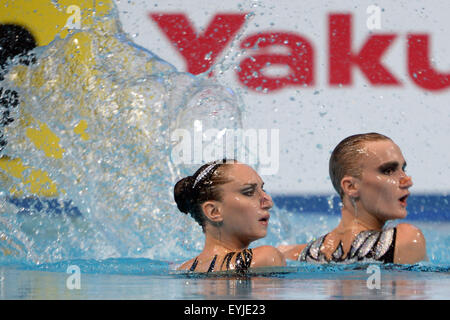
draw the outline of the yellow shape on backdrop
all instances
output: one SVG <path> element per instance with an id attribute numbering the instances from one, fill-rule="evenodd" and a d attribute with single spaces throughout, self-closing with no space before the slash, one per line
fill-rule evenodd
<path id="1" fill-rule="evenodd" d="M 108 14 L 113 7 L 113 0 L 60 0 L 56 2 L 51 0 L 40 1 L 22 0 L 4 0 L 0 6 L 0 24 L 15 24 L 26 28 L 33 36 L 38 46 L 44 46 L 48 44 L 57 36 L 64 38 L 73 30 L 93 25 L 95 16 L 99 17 Z M 21 186 L 25 187 L 28 192 L 37 196 L 52 197 L 59 193 L 56 185 L 44 170 L 23 165 L 21 159 L 13 159 L 4 155 L 0 160 L 0 183 L 11 185 L 10 193 L 16 196 L 21 196 L 23 192 Z M 64 150 L 59 143 L 60 139 L 47 125 L 28 116 L 27 119 L 19 119 L 27 124 L 25 134 L 37 149 L 44 151 L 46 157 L 59 159 L 63 158 Z M 93 69 L 89 70 L 93 62 L 91 50 L 91 40 L 88 33 L 80 32 L 71 40 L 71 45 L 65 48 L 65 54 L 69 63 L 67 71 L 74 74 L 94 74 Z M 31 80 L 31 86 L 38 88 L 45 84 L 43 68 L 46 66 L 42 66 L 35 72 Z M 88 140 L 90 136 L 86 133 L 87 125 L 86 120 L 81 120 L 74 128 L 74 132 L 84 140 Z M 26 71 L 26 67 L 18 65 L 15 81 L 19 86 Z M 93 84 L 88 76 L 84 84 L 87 88 Z M 10 182 L 19 180 L 18 184 L 14 185 Z M 60 84 L 65 87 L 71 84 Z"/>
<path id="2" fill-rule="evenodd" d="M 80 135 L 81 139 L 85 141 L 89 140 L 89 135 L 90 134 L 86 133 L 87 125 L 87 121 L 85 120 L 81 120 L 75 127 L 73 132 L 79 135 Z"/>
<path id="3" fill-rule="evenodd" d="M 23 164 L 21 159 L 12 159 L 8 157 L 3 157 L 0 162 L 0 170 L 12 177 L 21 180 L 21 182 L 29 193 L 46 197 L 53 197 L 59 194 L 57 186 L 51 179 L 45 171 L 27 166 Z M 16 186 L 14 186 L 9 190 L 12 195 L 19 197 L 23 195 L 23 191 Z"/>
<path id="4" fill-rule="evenodd" d="M 33 143 L 37 149 L 43 151 L 47 157 L 52 158 L 61 159 L 65 150 L 59 145 L 60 138 L 56 134 L 50 130 L 46 124 L 38 121 L 39 129 L 31 128 L 30 127 L 26 129 L 26 135 Z"/>
<path id="5" fill-rule="evenodd" d="M 108 13 L 113 6 L 113 0 L 107 0 L 98 1 L 92 0 L 60 0 L 56 1 L 48 0 L 35 1 L 31 0 L 6 0 L 1 2 L 2 7 L 0 11 L 0 24 L 14 24 L 24 26 L 33 34 L 38 46 L 43 46 L 49 44 L 55 37 L 58 33 L 62 39 L 73 29 L 92 25 L 94 16 L 102 16 Z"/>

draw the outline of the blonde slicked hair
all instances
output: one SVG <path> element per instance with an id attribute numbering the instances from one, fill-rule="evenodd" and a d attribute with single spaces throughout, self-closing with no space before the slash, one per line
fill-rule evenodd
<path id="1" fill-rule="evenodd" d="M 393 140 L 388 137 L 378 133 L 372 132 L 370 133 L 356 134 L 343 139 L 335 148 L 332 153 L 329 162 L 329 174 L 334 188 L 343 200 L 344 193 L 341 187 L 341 181 L 345 175 L 361 178 L 361 167 L 362 153 L 361 151 L 365 144 L 365 143 L 370 142 L 384 140 Z"/>

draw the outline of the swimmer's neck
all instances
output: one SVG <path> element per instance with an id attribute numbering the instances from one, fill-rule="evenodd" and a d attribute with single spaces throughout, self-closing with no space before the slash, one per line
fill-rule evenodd
<path id="1" fill-rule="evenodd" d="M 381 221 L 366 211 L 359 208 L 356 211 L 353 206 L 349 206 L 344 203 L 344 205 L 342 208 L 342 217 L 340 222 L 336 230 L 337 232 L 341 231 L 342 232 L 353 231 L 356 233 L 367 230 L 374 230 L 381 231 L 384 225 L 385 225 L 385 221 Z"/>
<path id="2" fill-rule="evenodd" d="M 210 252 L 215 254 L 233 252 L 241 251 L 247 248 L 250 243 L 246 243 L 239 241 L 236 239 L 227 239 L 222 236 L 220 239 L 217 235 L 209 233 L 205 233 L 205 244 L 203 252 Z"/>

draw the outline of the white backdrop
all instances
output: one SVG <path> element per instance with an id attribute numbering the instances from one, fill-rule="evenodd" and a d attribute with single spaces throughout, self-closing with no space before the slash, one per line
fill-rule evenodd
<path id="1" fill-rule="evenodd" d="M 126 1 L 116 1 L 124 30 L 139 44 L 175 66 L 179 71 L 186 71 L 186 62 L 149 14 L 154 13 L 183 13 L 199 33 L 204 32 L 214 15 L 221 13 L 251 13 L 245 25 L 239 31 L 234 40 L 228 44 L 217 59 L 223 72 L 215 72 L 218 81 L 237 92 L 245 105 L 244 128 L 279 129 L 280 139 L 279 169 L 278 174 L 264 177 L 269 192 L 293 194 L 304 193 L 333 193 L 328 176 L 328 159 L 331 151 L 340 140 L 351 134 L 375 131 L 388 135 L 400 146 L 408 163 L 408 171 L 413 177 L 415 193 L 445 193 L 450 191 L 450 150 L 448 140 L 450 136 L 450 86 L 436 92 L 422 88 L 412 81 L 407 68 L 407 35 L 413 33 L 429 35 L 431 64 L 435 70 L 443 74 L 450 74 L 450 45 L 448 35 L 450 31 L 450 0 L 406 1 L 302 1 L 282 0 L 272 1 L 198 0 Z M 243 39 L 259 32 L 291 32 L 306 38 L 313 48 L 314 54 L 313 71 L 315 84 L 305 87 L 300 85 L 287 87 L 274 92 L 255 92 L 238 81 L 237 70 L 241 61 L 249 56 L 249 52 L 242 52 L 239 47 Z M 337 13 L 347 13 L 352 15 L 352 46 L 354 53 L 358 52 L 371 34 L 395 34 L 396 38 L 386 51 L 380 61 L 402 85 L 396 86 L 373 86 L 356 65 L 352 69 L 353 84 L 348 86 L 330 86 L 328 74 L 329 70 L 328 16 Z M 370 30 L 367 25 L 367 19 L 379 17 L 380 29 Z M 365 10 L 371 5 L 380 7 L 380 16 L 375 16 Z M 283 69 L 273 67 L 270 72 L 283 74 Z"/>

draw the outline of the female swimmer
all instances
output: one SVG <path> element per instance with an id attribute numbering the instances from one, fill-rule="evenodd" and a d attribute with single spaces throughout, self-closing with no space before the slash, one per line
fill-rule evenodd
<path id="1" fill-rule="evenodd" d="M 346 138 L 338 144 L 332 153 L 329 163 L 330 178 L 335 189 L 339 194 L 343 205 L 341 220 L 337 227 L 330 232 L 307 244 L 279 247 L 288 259 L 310 262 L 350 262 L 375 260 L 386 263 L 411 264 L 426 259 L 426 243 L 421 230 L 410 224 L 402 223 L 393 228 L 383 228 L 387 220 L 401 219 L 406 217 L 407 213 L 406 207 L 412 180 L 405 172 L 406 162 L 399 147 L 389 137 L 376 133 L 354 135 Z"/>
<path id="2" fill-rule="evenodd" d="M 205 242 L 203 250 L 198 256 L 182 264 L 178 269 L 199 272 L 208 272 L 230 270 L 242 272 L 254 267 L 271 266 L 282 266 L 286 264 L 283 254 L 277 249 L 271 246 L 263 246 L 252 249 L 248 248 L 251 242 L 266 236 L 270 215 L 269 211 L 273 205 L 272 199 L 263 189 L 264 182 L 251 167 L 233 160 L 224 161 L 206 164 L 199 168 L 194 175 L 182 179 L 174 186 L 174 196 L 179 210 L 184 213 L 189 213 L 201 226 L 205 235 Z"/>

